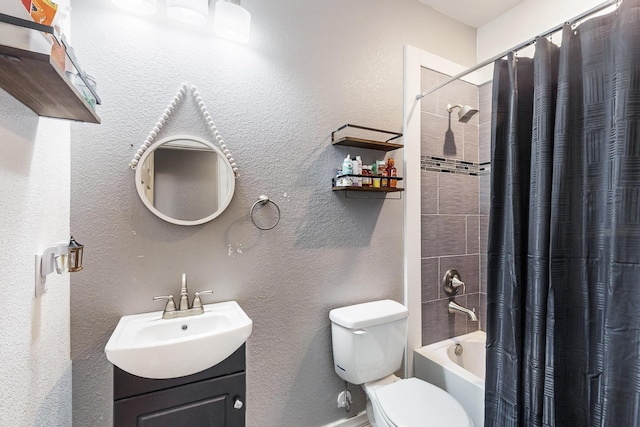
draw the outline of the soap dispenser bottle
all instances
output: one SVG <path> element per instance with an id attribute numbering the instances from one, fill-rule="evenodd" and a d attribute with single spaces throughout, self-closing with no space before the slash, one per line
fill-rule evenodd
<path id="1" fill-rule="evenodd" d="M 344 175 L 348 175 L 353 174 L 353 162 L 349 154 L 344 160 L 342 166 L 342 174 Z M 341 179 L 341 186 L 351 186 L 352 184 L 352 178 L 348 176 L 343 176 Z"/>
<path id="2" fill-rule="evenodd" d="M 357 175 L 361 175 L 363 174 L 362 167 L 362 163 L 361 156 L 356 156 L 356 158 L 353 164 L 354 166 L 354 171 L 353 173 Z M 354 178 L 354 185 L 358 187 L 362 187 L 362 177 L 358 177 Z"/>

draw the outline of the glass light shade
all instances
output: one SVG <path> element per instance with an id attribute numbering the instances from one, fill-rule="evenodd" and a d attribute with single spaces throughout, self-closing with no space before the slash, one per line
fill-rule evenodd
<path id="1" fill-rule="evenodd" d="M 149 15 L 153 14 L 157 12 L 157 0 L 111 0 L 114 4 L 123 9 L 137 14 Z"/>
<path id="2" fill-rule="evenodd" d="M 70 242 L 68 248 L 68 272 L 77 272 L 83 269 L 82 261 L 83 263 L 83 250 L 84 246 L 75 241 L 75 239 L 71 236 Z"/>
<path id="3" fill-rule="evenodd" d="M 222 0 L 216 2 L 214 21 L 214 29 L 217 35 L 228 40 L 240 43 L 247 43 L 249 40 L 251 16 L 249 12 L 239 5 Z"/>
<path id="4" fill-rule="evenodd" d="M 207 23 L 209 7 L 208 0 L 166 0 L 167 12 L 171 17 L 181 22 L 192 25 L 204 25 Z"/>

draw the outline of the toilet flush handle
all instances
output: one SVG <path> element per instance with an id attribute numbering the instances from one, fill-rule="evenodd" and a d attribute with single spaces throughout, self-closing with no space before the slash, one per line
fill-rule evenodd
<path id="1" fill-rule="evenodd" d="M 360 330 L 355 330 L 353 333 L 357 335 L 363 335 L 367 333 L 365 330 L 359 329 Z"/>

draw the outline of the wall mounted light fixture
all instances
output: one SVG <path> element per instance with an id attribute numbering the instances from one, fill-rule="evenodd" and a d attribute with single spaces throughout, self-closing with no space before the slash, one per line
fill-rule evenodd
<path id="1" fill-rule="evenodd" d="M 238 43 L 248 43 L 250 37 L 251 15 L 247 10 L 240 5 L 240 0 L 218 0 L 215 5 L 214 24 L 214 31 L 220 37 Z M 167 14 L 178 21 L 192 25 L 204 25 L 208 22 L 209 0 L 165 0 Z M 157 0 L 111 0 L 114 4 L 128 11 L 139 14 L 151 15 L 157 13 Z"/>
<path id="2" fill-rule="evenodd" d="M 69 253 L 68 256 L 68 272 L 77 272 L 83 269 L 83 252 L 84 246 L 75 241 L 75 239 L 71 236 L 68 248 Z"/>
<path id="3" fill-rule="evenodd" d="M 137 14 L 148 15 L 155 14 L 157 10 L 157 0 L 112 0 L 112 2 L 121 8 L 126 10 Z"/>
<path id="4" fill-rule="evenodd" d="M 192 25 L 205 25 L 208 19 L 209 5 L 209 0 L 166 0 L 166 8 L 168 15 L 181 22 Z"/>
<path id="5" fill-rule="evenodd" d="M 214 21 L 214 30 L 218 36 L 239 43 L 247 43 L 249 40 L 251 20 L 251 14 L 239 4 L 239 0 L 235 2 L 224 0 L 218 0 L 215 6 Z"/>
<path id="6" fill-rule="evenodd" d="M 54 272 L 61 274 L 66 271 L 71 272 L 76 272 L 82 270 L 83 252 L 84 246 L 75 241 L 72 236 L 69 242 L 65 241 L 59 242 L 54 246 L 47 248 L 42 255 L 36 255 L 36 297 L 45 292 L 46 276 Z"/>

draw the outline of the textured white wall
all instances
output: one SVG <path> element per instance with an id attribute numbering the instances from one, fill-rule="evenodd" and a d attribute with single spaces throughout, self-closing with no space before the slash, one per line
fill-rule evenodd
<path id="1" fill-rule="evenodd" d="M 532 38 L 604 2 L 604 0 L 525 0 L 505 13 L 477 29 L 477 48 L 478 62 L 481 62 Z"/>
<path id="2" fill-rule="evenodd" d="M 336 408 L 335 399 L 344 386 L 332 369 L 329 313 L 330 308 L 381 298 L 402 299 L 402 200 L 355 200 L 330 191 L 330 178 L 346 154 L 358 151 L 330 146 L 330 132 L 346 122 L 400 131 L 402 127 L 403 46 L 408 43 L 469 66 L 475 62 L 475 31 L 433 11 L 415 0 L 242 1 L 253 17 L 251 44 L 242 47 L 216 38 L 210 28 L 192 28 L 170 22 L 162 13 L 152 18 L 127 15 L 104 0 L 73 1 L 74 41 L 86 69 L 96 77 L 105 104 L 98 109 L 104 123 L 100 126 L 72 125 L 72 223 L 77 238 L 87 246 L 84 274 L 72 277 L 72 351 L 74 382 L 74 425 L 100 427 L 112 424 L 112 368 L 103 353 L 104 346 L 121 315 L 162 309 L 151 296 L 178 292 L 181 272 L 189 274 L 191 291 L 214 288 L 213 301 L 236 299 L 254 321 L 254 331 L 247 344 L 247 426 L 319 426 L 346 416 L 344 410 Z M 199 227 L 177 227 L 152 216 L 138 199 L 128 163 L 183 80 L 197 85 L 240 167 L 235 197 L 227 211 L 210 223 Z M 267 194 L 281 206 L 283 220 L 270 232 L 255 229 L 247 213 L 260 194 Z M 162 136 L 179 133 L 208 137 L 191 100 L 185 103 Z M 364 408 L 364 394 L 355 389 L 354 413 Z M 383 154 L 359 151 L 369 163 Z M 228 245 L 243 252 L 228 256 Z"/>
<path id="3" fill-rule="evenodd" d="M 71 426 L 72 410 L 71 395 L 72 391 L 70 358 L 69 275 L 49 275 L 48 280 L 48 292 L 36 299 L 34 295 L 34 256 L 55 243 L 68 238 L 70 217 L 70 127 L 68 122 L 41 118 L 0 89 L 0 253 L 0 292 L 3 296 L 2 307 L 0 358 L 0 426 Z"/>

